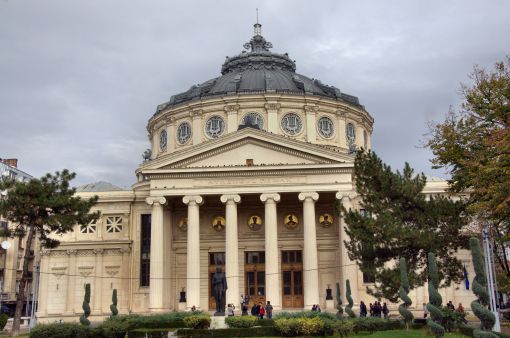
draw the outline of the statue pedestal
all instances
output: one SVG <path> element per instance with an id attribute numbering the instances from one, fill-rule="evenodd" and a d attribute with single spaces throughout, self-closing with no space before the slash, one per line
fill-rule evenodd
<path id="1" fill-rule="evenodd" d="M 334 310 L 335 308 L 334 304 L 334 300 L 326 300 L 326 310 Z"/>
<path id="2" fill-rule="evenodd" d="M 222 316 L 215 316 L 211 317 L 211 320 L 210 329 L 220 329 L 225 328 L 227 327 L 225 323 L 225 317 L 224 315 Z"/>
<path id="3" fill-rule="evenodd" d="M 185 311 L 186 309 L 186 303 L 184 302 L 179 302 L 178 305 L 178 310 L 181 311 Z"/>

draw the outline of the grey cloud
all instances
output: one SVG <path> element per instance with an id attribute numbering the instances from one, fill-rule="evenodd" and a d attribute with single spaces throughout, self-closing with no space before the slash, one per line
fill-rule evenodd
<path id="1" fill-rule="evenodd" d="M 510 3 L 503 1 L 356 2 L 338 1 L 220 1 L 152 2 L 98 1 L 67 2 L 57 1 L 12 1 L 0 1 L 0 133 L 0 157 L 20 157 L 20 168 L 37 176 L 66 167 L 78 172 L 77 184 L 106 180 L 126 188 L 134 182 L 134 172 L 141 159 L 140 155 L 149 144 L 145 127 L 157 104 L 164 102 L 172 95 L 218 75 L 225 56 L 237 54 L 251 37 L 255 14 L 255 7 L 259 7 L 264 36 L 274 44 L 274 51 L 287 52 L 296 60 L 299 72 L 340 88 L 344 92 L 359 96 L 376 121 L 373 138 L 374 149 L 393 167 L 400 168 L 406 160 L 418 170 L 431 174 L 428 150 L 418 147 L 427 131 L 427 120 L 441 120 L 451 104 L 458 107 L 460 82 L 469 82 L 467 75 L 475 64 L 490 67 L 509 53 L 508 23 L 510 18 Z"/>

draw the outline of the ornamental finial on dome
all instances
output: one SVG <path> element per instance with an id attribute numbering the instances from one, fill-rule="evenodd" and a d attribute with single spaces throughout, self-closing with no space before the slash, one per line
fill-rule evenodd
<path id="1" fill-rule="evenodd" d="M 268 52 L 269 48 L 273 47 L 271 43 L 265 40 L 265 39 L 261 34 L 261 26 L 262 26 L 258 21 L 258 7 L 256 10 L 257 16 L 257 20 L 255 25 L 254 23 L 254 35 L 250 41 L 244 44 L 244 48 L 248 50 L 251 50 L 251 52 L 264 52 L 264 51 Z"/>

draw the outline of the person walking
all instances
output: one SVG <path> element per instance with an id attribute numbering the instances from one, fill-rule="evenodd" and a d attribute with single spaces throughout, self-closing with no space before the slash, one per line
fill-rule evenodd
<path id="1" fill-rule="evenodd" d="M 234 316 L 234 310 L 235 308 L 233 304 L 228 304 L 227 309 L 227 315 L 230 316 Z"/>
<path id="2" fill-rule="evenodd" d="M 257 304 L 254 303 L 251 309 L 251 315 L 256 316 L 260 315 L 259 314 L 259 309 L 257 308 Z"/>
<path id="3" fill-rule="evenodd" d="M 360 303 L 360 317 L 366 317 L 367 315 L 367 308 L 364 302 L 362 300 Z"/>
<path id="4" fill-rule="evenodd" d="M 272 319 L 272 312 L 273 308 L 271 304 L 270 305 L 270 301 L 267 301 L 267 303 L 265 307 L 266 317 L 268 319 Z"/>

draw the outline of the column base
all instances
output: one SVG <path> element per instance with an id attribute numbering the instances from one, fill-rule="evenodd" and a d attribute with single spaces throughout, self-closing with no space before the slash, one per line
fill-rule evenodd
<path id="1" fill-rule="evenodd" d="M 335 308 L 334 304 L 334 300 L 326 300 L 326 310 L 334 310 Z"/>
<path id="2" fill-rule="evenodd" d="M 178 304 L 178 311 L 185 311 L 186 309 L 186 303 L 182 302 L 181 302 L 179 303 Z"/>
<path id="3" fill-rule="evenodd" d="M 154 313 L 158 313 L 169 312 L 171 311 L 170 308 L 149 308 L 149 312 Z"/>

